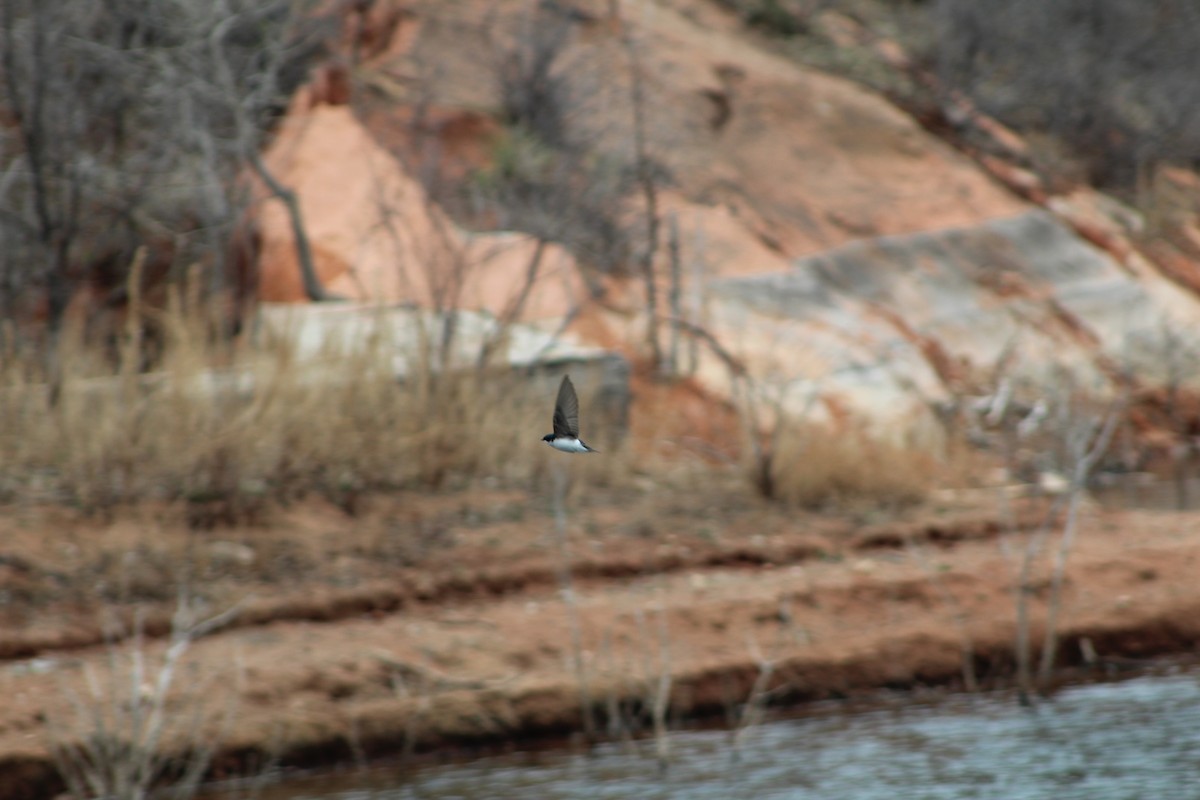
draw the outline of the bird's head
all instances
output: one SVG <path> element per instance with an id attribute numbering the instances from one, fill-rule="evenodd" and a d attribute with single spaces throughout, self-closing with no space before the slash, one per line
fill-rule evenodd
<path id="1" fill-rule="evenodd" d="M 548 434 L 543 437 L 542 436 L 542 441 L 549 443 L 549 442 L 553 441 L 554 437 L 554 434 Z"/>

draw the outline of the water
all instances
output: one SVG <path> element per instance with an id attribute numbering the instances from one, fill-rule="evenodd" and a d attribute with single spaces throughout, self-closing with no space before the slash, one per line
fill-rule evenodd
<path id="1" fill-rule="evenodd" d="M 859 800 L 993 798 L 997 800 L 1071 799 L 1120 800 L 1200 798 L 1200 671 L 1069 688 L 1032 710 L 1020 708 L 1010 694 L 948 697 L 935 702 L 859 711 L 830 709 L 811 716 L 770 722 L 747 732 L 736 759 L 728 731 L 685 731 L 671 734 L 672 762 L 665 775 L 660 775 L 649 743 L 603 745 L 592 755 L 551 752 L 514 754 L 402 772 L 383 770 L 276 787 L 266 794 L 273 800 L 424 800 L 497 798 L 686 800 L 725 800 L 743 798 Z"/>

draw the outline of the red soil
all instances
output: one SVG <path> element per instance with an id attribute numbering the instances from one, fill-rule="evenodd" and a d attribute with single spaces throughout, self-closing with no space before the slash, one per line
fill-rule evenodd
<path id="1" fill-rule="evenodd" d="M 1 523 L 0 580 L 5 624 L 0 636 L 0 797 L 48 797 L 60 788 L 47 753 L 50 740 L 85 735 L 71 699 L 85 697 L 85 667 L 102 676 L 112 650 L 123 657 L 133 644 L 104 645 L 99 608 L 126 616 L 140 608 L 151 636 L 143 648 L 150 663 L 163 654 L 177 585 L 185 572 L 211 614 L 241 602 L 241 614 L 226 627 L 194 643 L 176 677 L 179 690 L 167 706 L 190 726 L 201 693 L 209 725 L 228 707 L 233 721 L 223 732 L 217 770 L 228 773 L 267 753 L 310 765 L 354 757 L 488 743 L 502 745 L 581 730 L 582 718 L 552 522 L 542 495 L 499 492 L 377 499 L 354 519 L 316 503 L 303 504 L 256 528 L 199 533 L 149 518 L 100 524 L 41 509 L 15 513 Z M 571 550 L 588 688 L 603 726 L 607 709 L 620 706 L 627 722 L 636 721 L 657 683 L 662 655 L 669 651 L 672 716 L 721 715 L 746 700 L 765 658 L 775 662 L 772 699 L 787 702 L 852 695 L 885 687 L 962 686 L 964 640 L 982 685 L 1009 682 L 1013 671 L 1015 552 L 1044 516 L 1034 505 L 1019 506 L 1013 523 L 1000 524 L 995 496 L 915 511 L 882 523 L 791 513 L 748 501 L 742 493 L 684 489 L 594 491 L 571 499 Z M 1190 651 L 1200 637 L 1200 534 L 1187 514 L 1088 510 L 1071 558 L 1060 623 L 1062 664 L 1078 664 L 1085 637 L 1103 662 Z M 1044 609 L 1050 552 L 1038 560 L 1033 601 L 1035 641 Z M 180 734 L 165 747 L 186 746 L 188 735 Z M 153 675 L 138 690 L 148 698 Z"/>

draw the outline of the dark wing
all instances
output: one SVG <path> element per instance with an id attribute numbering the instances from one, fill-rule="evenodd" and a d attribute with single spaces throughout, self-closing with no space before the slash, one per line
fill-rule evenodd
<path id="1" fill-rule="evenodd" d="M 578 401 L 575 390 L 568 376 L 564 376 L 558 392 L 553 418 L 553 432 L 556 437 L 565 437 L 578 438 L 579 432 L 579 425 L 578 421 L 579 409 Z"/>

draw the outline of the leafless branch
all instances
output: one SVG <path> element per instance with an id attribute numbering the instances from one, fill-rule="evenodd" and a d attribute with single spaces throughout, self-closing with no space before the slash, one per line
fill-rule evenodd
<path id="1" fill-rule="evenodd" d="M 1099 461 L 1107 452 L 1119 423 L 1123 418 L 1127 400 L 1123 396 L 1108 409 L 1102 422 L 1087 425 L 1077 435 L 1072 448 L 1075 454 L 1075 462 L 1068 491 L 1067 513 L 1056 556 L 1051 580 L 1039 674 L 1039 682 L 1043 687 L 1047 686 L 1055 663 L 1057 644 L 1057 623 L 1067 562 L 1078 531 L 1080 506 L 1087 487 L 1087 482 Z"/>

